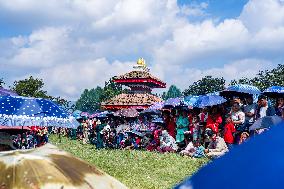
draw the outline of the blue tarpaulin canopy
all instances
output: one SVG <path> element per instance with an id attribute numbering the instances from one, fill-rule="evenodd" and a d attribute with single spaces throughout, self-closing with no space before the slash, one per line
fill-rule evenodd
<path id="1" fill-rule="evenodd" d="M 49 100 L 41 98 L 37 98 L 17 96 L 0 96 L 0 125 L 5 126 L 52 126 L 61 127 L 76 128 L 79 124 L 73 116 L 72 116 L 62 108 L 53 102 Z"/>

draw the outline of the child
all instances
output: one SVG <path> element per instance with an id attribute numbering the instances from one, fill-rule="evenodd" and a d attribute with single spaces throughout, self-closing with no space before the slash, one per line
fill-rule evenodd
<path id="1" fill-rule="evenodd" d="M 193 153 L 192 157 L 196 158 L 200 158 L 205 157 L 205 148 L 201 145 L 199 140 L 195 140 L 197 141 L 194 141 L 195 152 Z"/>
<path id="2" fill-rule="evenodd" d="M 224 129 L 224 139 L 229 149 L 233 146 L 234 140 L 234 134 L 236 131 L 235 126 L 232 120 L 231 116 L 230 116 L 226 119 L 226 123 Z"/>

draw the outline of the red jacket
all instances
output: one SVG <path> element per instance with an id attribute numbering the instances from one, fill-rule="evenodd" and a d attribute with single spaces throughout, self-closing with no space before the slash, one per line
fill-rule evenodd
<path id="1" fill-rule="evenodd" d="M 222 118 L 221 115 L 218 114 L 213 117 L 212 115 L 208 115 L 207 123 L 206 128 L 210 128 L 213 132 L 218 133 L 219 126 L 222 122 Z"/>
<path id="2" fill-rule="evenodd" d="M 234 142 L 234 138 L 233 133 L 237 131 L 236 130 L 235 127 L 233 123 L 227 123 L 224 128 L 224 140 L 226 143 L 233 144 Z"/>

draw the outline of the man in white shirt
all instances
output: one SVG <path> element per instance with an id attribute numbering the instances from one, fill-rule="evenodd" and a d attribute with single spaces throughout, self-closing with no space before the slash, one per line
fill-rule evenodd
<path id="1" fill-rule="evenodd" d="M 254 119 L 256 111 L 257 106 L 255 105 L 257 104 L 253 103 L 253 99 L 252 96 L 246 98 L 246 103 L 247 103 L 244 107 L 245 119 L 246 129 L 247 129 L 254 123 L 255 119 Z"/>
<path id="2" fill-rule="evenodd" d="M 266 116 L 274 116 L 276 113 L 274 108 L 268 105 L 267 97 L 263 95 L 260 95 L 258 99 L 260 107 L 259 106 L 258 111 L 256 115 L 256 119 L 262 118 Z"/>

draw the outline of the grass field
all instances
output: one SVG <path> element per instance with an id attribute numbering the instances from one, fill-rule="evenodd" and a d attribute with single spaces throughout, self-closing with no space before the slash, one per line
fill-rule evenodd
<path id="1" fill-rule="evenodd" d="M 121 150 L 96 150 L 95 146 L 91 145 L 84 145 L 79 141 L 72 140 L 63 137 L 60 143 L 57 135 L 50 135 L 50 142 L 62 149 L 97 166 L 99 168 L 119 180 L 131 189 L 161 189 L 172 188 L 175 184 L 180 182 L 186 177 L 197 171 L 200 167 L 209 161 L 206 159 L 192 159 L 187 157 L 183 157 L 177 154 L 159 154 L 154 152 Z"/>

